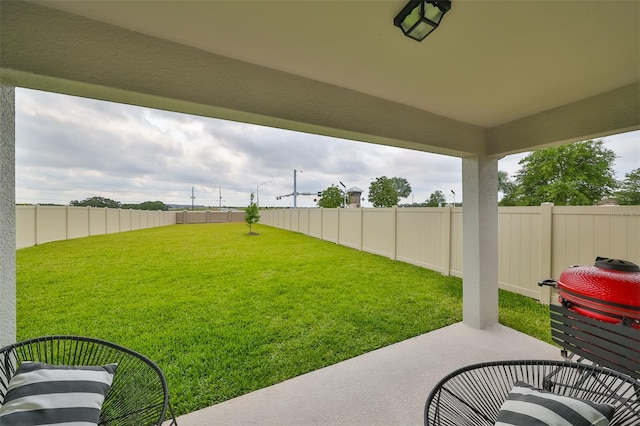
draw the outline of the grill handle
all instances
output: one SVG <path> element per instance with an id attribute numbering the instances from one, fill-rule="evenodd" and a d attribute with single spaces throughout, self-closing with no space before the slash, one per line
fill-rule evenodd
<path id="1" fill-rule="evenodd" d="M 557 282 L 556 280 L 552 278 L 548 278 L 538 282 L 538 286 L 542 287 L 543 286 L 548 286 L 556 288 L 557 286 Z"/>

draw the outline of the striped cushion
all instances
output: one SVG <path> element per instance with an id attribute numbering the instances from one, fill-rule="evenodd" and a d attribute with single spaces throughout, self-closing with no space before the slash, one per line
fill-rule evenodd
<path id="1" fill-rule="evenodd" d="M 507 400 L 503 403 L 497 419 L 496 426 L 518 425 L 537 426 L 608 426 L 614 414 L 614 407 L 606 404 L 599 404 L 581 399 L 558 395 L 538 389 L 526 383 L 518 381 L 509 394 Z"/>
<path id="2" fill-rule="evenodd" d="M 31 362 L 23 362 L 9 382 L 8 390 L 0 410 L 0 426 L 11 425 L 38 425 L 71 423 L 75 426 L 86 425 L 97 425 L 102 404 L 111 385 L 117 364 L 111 364 L 103 366 L 62 366 Z"/>

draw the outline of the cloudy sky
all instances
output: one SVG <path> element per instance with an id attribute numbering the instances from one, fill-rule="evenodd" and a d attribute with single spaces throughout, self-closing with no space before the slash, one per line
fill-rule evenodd
<path id="1" fill-rule="evenodd" d="M 298 192 L 317 192 L 342 182 L 349 188 L 356 186 L 364 190 L 365 199 L 371 181 L 380 176 L 407 178 L 414 194 L 400 202 L 423 202 L 436 190 L 442 190 L 452 203 L 454 190 L 457 202 L 462 202 L 461 159 L 451 157 L 221 120 L 23 89 L 16 89 L 16 202 L 21 203 L 46 203 L 67 204 L 71 201 L 100 196 L 126 203 L 160 200 L 168 204 L 190 205 L 193 187 L 196 205 L 215 206 L 247 206 L 250 193 L 259 187 L 260 206 L 293 206 L 293 196 L 276 200 L 276 196 L 292 193 L 294 169 L 301 171 L 297 175 Z M 640 166 L 640 131 L 604 138 L 606 145 L 617 153 L 615 168 L 618 178 Z M 513 176 L 519 169 L 518 161 L 526 154 L 518 154 L 501 159 L 498 167 Z M 314 207 L 313 196 L 299 196 L 297 202 L 299 207 Z"/>

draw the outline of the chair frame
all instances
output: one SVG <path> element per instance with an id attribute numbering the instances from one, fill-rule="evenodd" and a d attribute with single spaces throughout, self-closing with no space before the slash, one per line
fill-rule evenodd
<path id="1" fill-rule="evenodd" d="M 0 406 L 4 399 L 11 379 L 22 362 L 31 361 L 57 365 L 84 366 L 118 363 L 118 367 L 111 387 L 103 404 L 98 425 L 129 426 L 162 425 L 168 412 L 171 418 L 171 425 L 178 426 L 169 401 L 168 386 L 163 373 L 157 365 L 146 357 L 132 350 L 107 341 L 88 337 L 58 335 L 35 338 L 12 344 L 0 349 Z"/>
<path id="2" fill-rule="evenodd" d="M 640 421 L 640 382 L 625 374 L 595 365 L 563 361 L 539 360 L 520 360 L 488 362 L 466 366 L 451 373 L 442 379 L 429 394 L 424 409 L 424 425 L 470 426 L 494 425 L 500 409 L 516 381 L 523 381 L 535 387 L 561 395 L 570 396 L 613 405 L 616 410 L 610 426 L 637 426 Z"/>

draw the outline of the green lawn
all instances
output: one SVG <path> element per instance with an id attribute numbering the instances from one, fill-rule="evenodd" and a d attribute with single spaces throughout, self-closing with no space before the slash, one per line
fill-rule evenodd
<path id="1" fill-rule="evenodd" d="M 159 364 L 168 379 L 173 405 L 178 414 L 184 414 L 393 343 L 461 321 L 461 280 L 428 270 L 295 233 L 254 224 L 258 236 L 249 236 L 246 224 L 235 224 L 179 225 L 44 244 L 17 251 L 17 302 L 18 340 L 50 334 L 86 335 L 112 341 L 143 353 Z M 550 341 L 548 308 L 522 296 L 501 292 L 500 322 L 544 340 Z"/>

